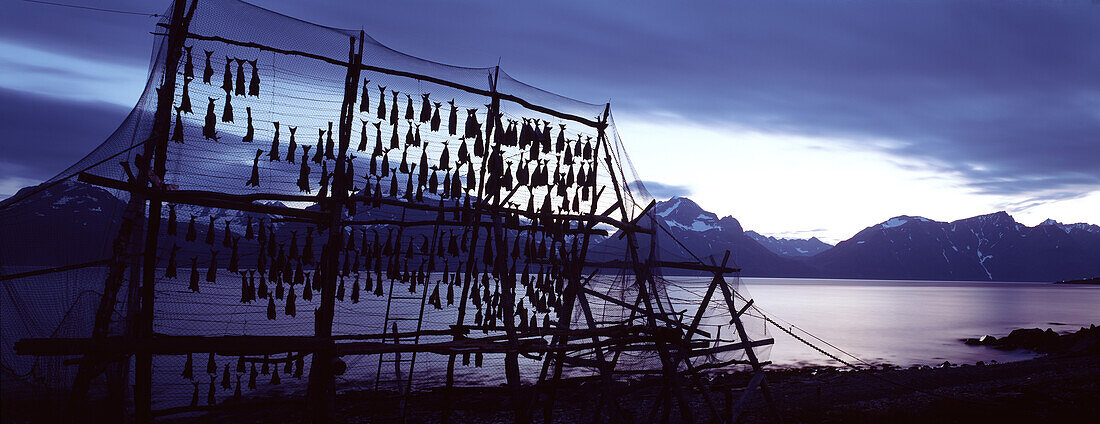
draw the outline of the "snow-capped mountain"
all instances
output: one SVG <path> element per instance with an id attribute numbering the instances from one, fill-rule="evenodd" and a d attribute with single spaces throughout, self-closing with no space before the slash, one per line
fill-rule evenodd
<path id="1" fill-rule="evenodd" d="M 654 215 L 673 236 L 693 253 L 707 260 L 707 255 L 719 262 L 727 249 L 731 252 L 731 264 L 742 269 L 742 275 L 777 277 L 781 276 L 798 277 L 812 276 L 814 269 L 800 261 L 781 256 L 769 250 L 746 234 L 738 221 L 730 216 L 720 218 L 714 213 L 704 210 L 689 198 L 675 197 L 666 201 L 658 202 L 653 209 Z M 658 242 L 662 247 L 661 260 L 692 261 L 691 256 L 670 239 L 665 232 L 658 230 Z M 625 248 L 625 241 L 613 236 L 592 249 L 597 252 L 622 252 Z"/>
<path id="2" fill-rule="evenodd" d="M 23 188 L 10 199 L 22 199 L 18 202 L 6 201 L 4 209 L 0 209 L 0 265 L 61 265 L 88 262 L 103 259 L 110 250 L 125 204 L 107 190 L 74 181 L 64 181 L 23 199 L 25 195 L 40 188 L 36 186 Z M 64 240 L 65 248 L 57 249 L 56 240 Z"/>
<path id="3" fill-rule="evenodd" d="M 766 236 L 750 230 L 745 232 L 745 234 L 769 250 L 782 256 L 801 257 L 813 256 L 826 250 L 834 246 L 821 241 L 815 237 L 808 239 L 798 239 L 778 238 L 771 236 Z"/>
<path id="4" fill-rule="evenodd" d="M 687 198 L 679 197 L 654 205 L 653 214 L 679 243 L 672 241 L 664 231 L 657 231 L 661 260 L 694 260 L 679 246 L 680 242 L 703 260 L 718 259 L 729 249 L 732 265 L 742 268 L 744 276 L 943 280 L 1050 281 L 1079 279 L 1100 275 L 1100 226 L 1085 223 L 1063 224 L 1050 219 L 1032 228 L 1019 223 L 1004 211 L 950 222 L 941 222 L 917 216 L 899 216 L 871 226 L 831 248 L 817 239 L 801 240 L 778 239 L 743 230 L 739 222 L 730 216 L 720 218 Z M 110 192 L 91 185 L 69 181 L 54 186 L 0 209 L 0 265 L 64 265 L 106 259 L 126 205 Z M 274 223 L 266 216 L 182 206 L 177 207 L 178 232 L 187 231 L 191 213 L 199 216 L 195 224 L 199 239 L 203 239 L 209 225 L 207 216 L 216 216 L 216 242 L 213 247 L 201 243 L 183 246 L 182 257 L 209 255 L 208 250 L 225 250 L 222 242 L 228 222 L 232 239 L 242 236 L 250 215 L 257 231 L 261 218 L 269 225 L 287 226 L 301 238 L 307 231 L 303 223 Z M 627 241 L 611 236 L 596 243 L 590 250 L 591 260 L 621 259 Z M 435 219 L 432 212 L 416 212 L 404 217 L 391 207 L 361 211 L 358 218 L 426 220 Z M 392 228 L 383 225 L 354 236 L 359 239 L 377 231 L 383 238 Z M 250 244 L 242 247 L 242 257 L 248 253 Z"/>
<path id="5" fill-rule="evenodd" d="M 1100 275 L 1100 230 L 1094 225 L 1082 224 L 1064 225 L 1051 221 L 1032 227 L 1018 223 L 1004 211 L 950 222 L 940 222 L 920 217 L 900 216 L 867 228 L 832 248 L 809 259 L 808 263 L 817 267 L 823 277 L 842 278 L 946 280 L 1043 281 L 1075 279 Z"/>

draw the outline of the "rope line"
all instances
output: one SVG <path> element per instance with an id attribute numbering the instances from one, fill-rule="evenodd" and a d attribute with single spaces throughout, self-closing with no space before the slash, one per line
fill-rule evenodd
<path id="1" fill-rule="evenodd" d="M 132 15 L 152 17 L 159 17 L 162 15 L 142 12 L 129 11 L 114 9 L 103 8 L 87 6 L 70 4 L 59 3 L 39 0 L 22 0 L 25 2 L 47 5 L 94 11 L 114 13 Z"/>

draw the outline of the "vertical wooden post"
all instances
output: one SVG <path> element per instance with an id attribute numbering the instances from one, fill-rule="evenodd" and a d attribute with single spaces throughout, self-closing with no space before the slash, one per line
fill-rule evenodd
<path id="1" fill-rule="evenodd" d="M 482 210 L 484 206 L 486 165 L 487 159 L 483 158 L 480 165 L 478 187 L 478 194 L 472 215 L 472 219 L 477 225 L 472 225 L 470 246 L 467 259 L 456 326 L 460 329 L 464 326 L 466 311 L 466 304 L 473 276 L 473 271 L 476 260 L 476 248 L 479 237 Z M 451 353 L 448 358 L 448 363 L 441 421 L 443 424 L 449 423 L 452 406 L 452 395 L 456 355 Z M 486 141 L 491 140 L 492 127 L 495 121 L 495 115 L 499 109 L 499 100 L 496 87 L 499 76 L 499 65 L 493 75 L 487 75 L 491 96 L 491 102 L 486 121 Z M 465 336 L 457 334 L 453 337 L 457 339 Z M 469 196 L 468 192 L 463 194 Z"/>
<path id="2" fill-rule="evenodd" d="M 654 316 L 654 295 L 648 292 L 646 284 L 652 284 L 652 271 L 650 262 L 644 264 L 639 260 L 637 238 L 635 231 L 623 230 L 626 236 L 628 248 L 637 278 L 637 285 L 639 292 L 639 296 L 645 303 L 647 326 L 656 327 L 656 320 Z M 669 386 L 669 392 L 674 393 L 678 398 L 681 419 L 685 422 L 693 422 L 693 415 L 687 398 L 680 386 L 679 376 L 676 369 L 677 360 L 671 357 L 670 353 L 663 341 L 657 341 L 656 344 L 659 356 L 664 367 L 665 384 Z M 631 221 L 626 211 L 626 204 L 618 180 L 611 162 L 610 147 L 605 132 L 609 111 L 609 104 L 604 113 L 603 124 L 599 129 L 597 141 L 604 144 L 605 150 L 605 158 L 609 162 L 610 174 L 617 197 L 622 206 L 620 210 L 624 221 Z M 665 403 L 670 407 L 670 401 Z M 667 406 L 664 414 L 668 413 Z"/>
<path id="3" fill-rule="evenodd" d="M 336 288 L 339 265 L 339 253 L 343 246 L 343 225 L 344 203 L 347 199 L 349 187 L 345 186 L 346 157 L 349 146 L 361 65 L 364 33 L 360 31 L 358 53 L 355 46 L 356 38 L 350 36 L 348 69 L 345 79 L 345 93 L 340 114 L 338 150 L 329 201 L 322 201 L 322 207 L 328 208 L 329 216 L 328 228 L 329 236 L 323 251 L 321 304 L 315 315 L 315 336 L 329 342 L 314 352 L 310 370 L 307 399 L 309 405 L 310 421 L 316 424 L 333 422 L 335 417 L 335 383 L 333 371 L 334 362 L 337 358 L 333 350 L 332 327 L 334 316 Z"/>
<path id="4" fill-rule="evenodd" d="M 169 30 L 163 82 L 159 90 L 151 140 L 145 147 L 144 160 L 138 161 L 139 183 L 144 187 L 151 178 L 150 171 L 154 174 L 157 181 L 163 181 L 166 170 L 166 153 L 171 123 L 171 112 L 175 97 L 175 89 L 180 56 L 187 33 L 190 18 L 195 6 L 195 1 L 185 17 L 186 0 L 175 0 Z M 153 329 L 157 252 L 162 203 L 156 195 L 150 197 L 144 253 L 142 266 L 141 306 L 138 319 L 137 334 L 139 338 L 148 339 L 152 337 Z M 152 421 L 151 400 L 152 370 L 152 355 L 148 353 L 138 353 L 135 362 L 135 422 L 146 423 Z M 153 159 L 153 168 L 149 169 L 149 159 Z"/>

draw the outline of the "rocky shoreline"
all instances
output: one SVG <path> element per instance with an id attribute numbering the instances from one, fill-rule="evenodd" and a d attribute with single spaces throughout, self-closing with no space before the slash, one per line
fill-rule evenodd
<path id="1" fill-rule="evenodd" d="M 1100 329 L 1092 326 L 1065 335 L 1038 329 L 1019 329 L 1005 336 L 966 340 L 977 349 L 1029 348 L 1045 355 L 1034 359 L 1004 363 L 950 364 L 901 368 L 889 364 L 857 371 L 828 367 L 807 367 L 791 369 L 768 369 L 767 380 L 783 423 L 981 423 L 1092 422 L 1100 413 Z M 163 416 L 157 422 L 168 423 L 274 423 L 301 422 L 305 409 L 301 399 L 273 398 L 221 404 L 209 411 Z M 456 388 L 453 422 L 504 423 L 515 420 L 508 402 L 511 393 L 502 387 Z M 350 391 L 342 393 L 337 400 L 337 422 L 369 423 L 401 421 L 394 407 L 399 399 L 394 392 Z M 593 422 L 591 413 L 602 390 L 596 379 L 563 380 L 555 402 L 554 422 L 567 423 Z M 713 410 L 725 416 L 728 400 L 741 397 L 730 389 L 744 386 L 750 377 L 744 372 L 708 376 L 710 392 L 690 391 L 696 422 L 714 422 Z M 644 380 L 618 383 L 614 390 L 621 394 L 615 402 L 622 417 L 646 417 L 660 389 Z M 409 400 L 408 423 L 437 423 L 443 395 L 441 390 L 416 393 Z M 2 422 L 53 422 L 26 409 L 27 405 L 5 404 Z M 743 416 L 745 422 L 777 422 L 760 395 L 756 395 Z M 535 412 L 535 422 L 542 422 L 542 409 Z M 611 418 L 604 416 L 597 423 Z"/>

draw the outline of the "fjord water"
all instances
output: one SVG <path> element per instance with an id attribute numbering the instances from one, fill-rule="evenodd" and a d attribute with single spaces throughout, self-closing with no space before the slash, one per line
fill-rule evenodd
<path id="1" fill-rule="evenodd" d="M 1003 282 L 839 280 L 760 278 L 742 278 L 742 283 L 760 308 L 777 321 L 786 320 L 832 344 L 871 363 L 889 363 L 901 366 L 939 364 L 949 360 L 953 364 L 1027 359 L 1036 355 L 1023 351 L 1003 351 L 987 347 L 964 345 L 961 339 L 989 334 L 1000 337 L 1017 328 L 1050 328 L 1058 332 L 1070 331 L 1093 324 L 1100 325 L 1100 286 Z M 777 340 L 769 357 L 777 366 L 834 365 L 838 364 L 775 328 L 769 328 L 767 332 Z M 816 343 L 834 354 L 839 353 L 795 329 L 795 333 Z M 851 361 L 850 357 L 839 354 L 840 358 Z"/>

